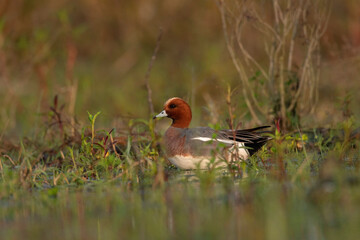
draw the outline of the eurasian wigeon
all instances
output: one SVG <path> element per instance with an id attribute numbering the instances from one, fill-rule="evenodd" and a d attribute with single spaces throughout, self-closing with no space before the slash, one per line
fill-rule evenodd
<path id="1" fill-rule="evenodd" d="M 172 124 L 167 130 L 164 137 L 167 155 L 170 162 L 177 167 L 183 169 L 197 169 L 195 168 L 206 169 L 211 162 L 218 166 L 225 166 L 229 162 L 245 160 L 259 150 L 269 139 L 269 137 L 263 136 L 257 130 L 267 128 L 270 126 L 264 126 L 250 129 L 240 130 L 215 130 L 209 127 L 204 127 L 188 128 L 192 119 L 192 114 L 191 109 L 187 102 L 179 98 L 175 97 L 166 101 L 163 111 L 153 118 L 167 117 L 172 119 Z M 222 151 L 219 151 L 219 145 L 222 145 Z"/>

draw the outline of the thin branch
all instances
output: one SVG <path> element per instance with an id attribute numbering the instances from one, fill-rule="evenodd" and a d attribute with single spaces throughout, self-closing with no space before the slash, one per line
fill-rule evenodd
<path id="1" fill-rule="evenodd" d="M 244 74 L 236 58 L 236 56 L 233 48 L 230 42 L 228 32 L 228 28 L 226 22 L 224 8 L 224 2 L 220 0 L 221 1 L 216 1 L 217 4 L 219 9 L 222 22 L 222 26 L 225 38 L 226 45 L 229 53 L 234 65 L 240 76 L 240 78 L 244 85 L 245 85 L 244 78 L 243 74 Z M 245 102 L 249 110 L 252 117 L 256 123 L 257 124 L 261 124 L 261 122 L 252 106 L 245 88 L 242 88 L 242 89 L 244 96 Z"/>
<path id="2" fill-rule="evenodd" d="M 316 56 L 316 67 L 315 86 L 315 102 L 316 103 L 312 104 L 312 109 L 311 107 L 310 113 L 314 113 L 316 105 L 317 105 L 319 98 L 319 88 L 320 74 L 320 70 L 321 58 L 319 46 L 318 45 Z"/>
<path id="3" fill-rule="evenodd" d="M 163 32 L 162 28 L 160 28 L 155 48 L 151 59 L 145 76 L 146 90 L 147 88 L 148 97 L 147 99 L 150 112 L 151 115 L 155 114 L 154 113 L 154 108 L 152 100 L 152 91 L 150 85 L 149 78 L 150 80 L 150 73 L 152 68 L 158 52 L 160 47 L 160 43 L 162 38 Z"/>
<path id="4" fill-rule="evenodd" d="M 238 45 L 242 53 L 246 59 L 247 59 L 254 64 L 256 68 L 260 70 L 260 71 L 266 79 L 267 81 L 269 78 L 269 77 L 267 73 L 265 71 L 255 59 L 248 53 L 244 47 L 242 42 L 241 39 L 241 35 L 242 31 L 238 31 L 241 29 L 237 28 L 236 29 L 236 36 Z"/>
<path id="5" fill-rule="evenodd" d="M 310 42 L 305 59 L 302 69 L 300 77 L 300 84 L 295 95 L 292 100 L 290 105 L 287 110 L 288 111 L 292 111 L 296 105 L 297 102 L 302 91 L 303 87 L 305 83 L 305 79 L 307 71 L 308 68 L 310 63 L 311 55 L 314 49 L 314 41 L 317 41 L 313 39 Z"/>
<path id="6" fill-rule="evenodd" d="M 261 122 L 258 117 L 252 106 L 246 91 L 245 88 L 242 88 L 243 93 L 244 95 L 244 99 L 247 106 L 251 115 L 253 118 L 256 124 L 259 125 L 261 124 Z"/>
<path id="7" fill-rule="evenodd" d="M 258 63 L 251 57 L 245 49 L 242 43 L 241 38 L 240 22 L 236 22 L 239 27 L 236 27 L 235 34 L 237 42 L 238 45 L 245 58 L 246 59 L 250 60 L 264 75 L 267 79 L 268 81 L 268 76 Z M 243 82 L 247 88 L 247 89 L 250 94 L 252 100 L 257 109 L 265 116 L 267 111 L 263 109 L 256 98 L 253 90 L 250 85 L 248 78 L 243 65 L 240 66 L 243 66 L 238 68 L 242 70 L 239 72 L 242 77 Z"/>
<path id="8" fill-rule="evenodd" d="M 287 70 L 290 71 L 291 71 L 291 69 L 293 53 L 294 48 L 295 38 L 297 34 L 299 18 L 300 17 L 301 9 L 298 9 L 295 14 L 294 20 L 294 24 L 291 38 L 289 50 L 288 61 Z"/>
<path id="9" fill-rule="evenodd" d="M 257 29 L 261 32 L 269 36 L 273 36 L 278 40 L 280 40 L 280 36 L 278 34 L 274 29 L 272 26 L 267 23 L 260 17 L 256 11 L 254 11 L 255 17 L 258 23 L 260 23 L 258 28 L 257 26 Z M 261 29 L 260 26 L 264 26 L 265 30 Z M 272 34 L 269 34 L 266 30 L 267 30 Z"/>

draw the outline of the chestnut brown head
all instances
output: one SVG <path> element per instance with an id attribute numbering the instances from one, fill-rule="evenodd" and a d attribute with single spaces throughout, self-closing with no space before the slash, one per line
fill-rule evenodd
<path id="1" fill-rule="evenodd" d="M 189 105 L 184 100 L 180 98 L 175 97 L 166 101 L 163 111 L 154 117 L 154 118 L 167 117 L 172 119 L 173 120 L 172 127 L 183 128 L 188 128 L 192 118 L 192 113 Z"/>

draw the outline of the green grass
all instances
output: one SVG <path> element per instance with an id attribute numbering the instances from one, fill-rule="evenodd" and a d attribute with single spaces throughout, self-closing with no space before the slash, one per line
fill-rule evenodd
<path id="1" fill-rule="evenodd" d="M 174 168 L 166 162 L 158 144 L 158 135 L 149 136 L 153 125 L 143 120 L 130 123 L 132 134 L 109 132 L 95 129 L 96 115 L 89 114 L 89 124 L 79 134 L 79 139 L 69 139 L 71 128 L 64 124 L 61 136 L 59 126 L 48 129 L 41 141 L 23 139 L 18 147 L 2 153 L 0 169 L 0 239 L 176 239 L 355 239 L 359 234 L 360 214 L 359 141 L 349 135 L 357 125 L 354 119 L 347 120 L 327 136 L 310 133 L 284 135 L 277 132 L 272 141 L 255 156 L 237 166 L 232 166 L 228 169 L 183 171 Z M 127 137 L 124 145 L 118 144 L 118 152 L 112 151 L 111 136 L 117 136 L 122 134 Z"/>

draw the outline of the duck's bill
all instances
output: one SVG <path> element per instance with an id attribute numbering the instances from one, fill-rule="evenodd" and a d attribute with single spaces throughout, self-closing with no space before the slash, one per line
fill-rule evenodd
<path id="1" fill-rule="evenodd" d="M 153 119 L 157 118 L 166 117 L 168 116 L 165 110 L 164 110 L 157 115 L 153 117 Z"/>

